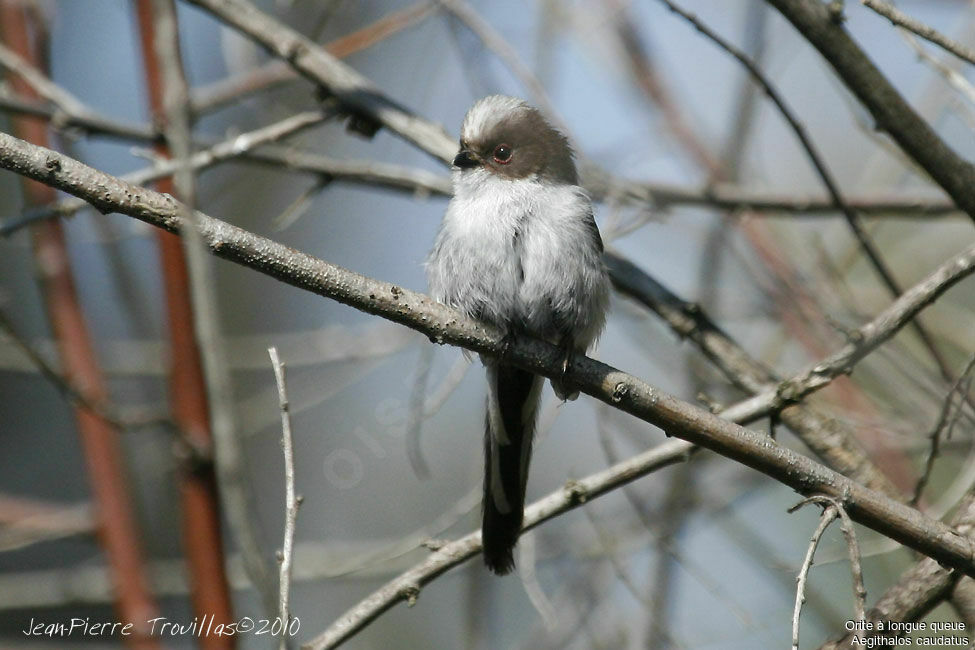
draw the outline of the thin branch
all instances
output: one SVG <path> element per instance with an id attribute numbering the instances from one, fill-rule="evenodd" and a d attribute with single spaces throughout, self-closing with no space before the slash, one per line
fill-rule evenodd
<path id="1" fill-rule="evenodd" d="M 90 113 L 86 106 L 72 94 L 53 82 L 41 71 L 12 50 L 0 43 L 0 66 L 15 74 L 31 87 L 36 94 L 54 104 L 67 115 L 86 115 Z"/>
<path id="2" fill-rule="evenodd" d="M 476 531 L 461 538 L 443 545 L 423 561 L 381 587 L 337 619 L 327 630 L 307 643 L 303 648 L 317 650 L 333 648 L 348 639 L 398 602 L 415 602 L 423 586 L 455 566 L 476 555 L 481 549 L 480 531 Z M 681 441 L 669 441 L 602 471 L 579 480 L 573 481 L 535 502 L 525 509 L 525 531 L 550 519 L 658 469 L 682 461 L 691 446 Z"/>
<path id="3" fill-rule="evenodd" d="M 112 405 L 103 400 L 87 394 L 69 378 L 62 375 L 26 340 L 18 334 L 11 321 L 4 312 L 0 309 L 0 328 L 8 339 L 13 343 L 38 371 L 46 379 L 74 406 L 82 408 L 113 426 L 123 430 L 134 430 L 160 426 L 169 429 L 177 429 L 177 425 L 170 417 L 163 415 L 136 418 L 123 415 Z"/>
<path id="4" fill-rule="evenodd" d="M 0 86 L 0 110 L 11 113 L 29 116 L 47 120 L 53 128 L 63 131 L 78 131 L 93 135 L 101 135 L 131 141 L 151 143 L 157 142 L 163 137 L 159 130 L 147 125 L 130 125 L 89 111 L 83 114 L 70 114 L 59 108 L 51 106 L 47 103 L 29 99 Z"/>
<path id="5" fill-rule="evenodd" d="M 33 66 L 11 50 L 0 43 L 0 66 L 17 75 L 40 97 L 51 103 L 55 108 L 49 108 L 34 99 L 4 90 L 0 95 L 0 105 L 9 110 L 46 117 L 57 128 L 68 128 L 75 127 L 121 138 L 157 141 L 161 135 L 156 129 L 128 124 L 102 115 L 89 107 L 61 86 L 55 83 L 41 70 Z"/>
<path id="6" fill-rule="evenodd" d="M 299 195 L 280 213 L 271 220 L 271 229 L 276 232 L 280 232 L 289 228 L 305 216 L 314 204 L 315 200 L 328 185 L 332 182 L 328 177 L 320 176 L 306 189 Z"/>
<path id="7" fill-rule="evenodd" d="M 430 470 L 422 452 L 422 439 L 423 423 L 426 418 L 425 409 L 426 396 L 429 378 L 434 356 L 434 348 L 425 345 L 420 352 L 420 357 L 417 364 L 409 401 L 406 428 L 406 450 L 408 459 L 415 475 L 419 478 L 430 478 Z"/>
<path id="8" fill-rule="evenodd" d="M 965 399 L 970 388 L 972 373 L 975 368 L 975 355 L 973 355 L 958 378 L 950 388 L 943 402 L 937 422 L 929 435 L 930 445 L 924 469 L 916 484 L 913 496 L 909 503 L 914 506 L 919 503 L 924 489 L 927 485 L 934 468 L 934 464 L 939 452 L 942 436 L 950 438 L 951 428 L 962 412 L 966 403 Z M 955 394 L 960 394 L 960 402 L 955 408 L 955 417 L 951 417 Z"/>
<path id="9" fill-rule="evenodd" d="M 767 0 L 794 25 L 801 35 L 821 53 L 835 70 L 848 88 L 872 114 L 878 129 L 886 131 L 911 158 L 954 199 L 959 207 L 975 221 L 975 166 L 958 155 L 905 100 L 843 28 L 836 14 L 818 0 Z"/>
<path id="10" fill-rule="evenodd" d="M 829 216 L 836 211 L 835 203 L 827 198 L 751 190 L 727 183 L 712 184 L 703 189 L 691 188 L 668 184 L 621 181 L 593 169 L 587 169 L 585 185 L 596 200 L 604 201 L 612 194 L 629 203 L 648 203 L 662 209 L 678 206 L 704 206 L 722 210 L 747 210 L 752 212 L 811 217 Z M 423 170 L 377 162 L 343 161 L 307 152 L 265 146 L 254 152 L 257 142 L 245 145 L 250 134 L 242 134 L 223 143 L 205 145 L 214 150 L 236 148 L 232 156 L 219 155 L 211 162 L 194 157 L 191 162 L 194 169 L 199 170 L 237 156 L 249 161 L 276 165 L 337 180 L 402 190 L 420 194 L 451 195 L 450 178 Z M 0 110 L 42 118 L 50 121 L 54 128 L 71 129 L 145 143 L 157 143 L 163 135 L 154 127 L 122 124 L 90 112 L 83 114 L 68 114 L 0 89 Z M 857 212 L 877 218 L 909 218 L 954 216 L 960 209 L 949 201 L 919 197 L 892 198 L 886 195 L 848 198 L 846 203 Z M 71 214 L 80 207 L 76 201 L 57 204 L 57 214 Z M 22 226 L 17 221 L 0 228 L 1 237 Z M 23 221 L 31 221 L 52 216 L 46 210 Z M 173 171 L 164 166 L 153 174 L 169 175 Z M 153 176 L 151 181 L 163 176 Z"/>
<path id="11" fill-rule="evenodd" d="M 227 458 L 233 457 L 224 440 L 214 440 L 212 423 L 221 419 L 213 411 L 226 406 L 215 402 L 204 372 L 204 359 L 213 354 L 212 345 L 196 336 L 206 325 L 212 298 L 205 296 L 206 308 L 199 309 L 200 295 L 213 281 L 199 262 L 205 251 L 191 228 L 185 238 L 175 240 L 169 233 L 157 232 L 166 307 L 166 321 L 171 365 L 169 397 L 172 413 L 186 432 L 190 450 L 205 449 L 213 462 L 202 464 L 184 461 L 180 477 L 182 539 L 191 585 L 191 601 L 194 613 L 202 617 L 210 615 L 219 623 L 230 623 L 233 615 L 230 591 L 227 577 L 221 516 L 221 496 L 230 530 L 241 540 L 240 519 L 234 509 L 237 500 L 235 493 L 245 488 L 217 479 L 226 476 Z M 181 198 L 189 206 L 195 202 L 196 188 L 194 174 L 186 164 L 192 150 L 188 90 L 181 59 L 179 30 L 174 0 L 139 0 L 136 5 L 146 87 L 153 123 L 162 126 L 165 142 L 156 144 L 155 153 L 164 158 L 174 157 L 177 168 L 172 178 L 162 179 L 157 188 Z M 246 539 L 239 542 L 246 569 L 252 567 L 254 554 Z M 202 647 L 223 650 L 228 641 L 210 636 L 200 642 Z M 267 601 L 270 588 L 253 579 L 256 589 Z"/>
<path id="12" fill-rule="evenodd" d="M 525 592 L 546 629 L 552 631 L 557 627 L 558 616 L 554 606 L 538 581 L 536 570 L 536 537 L 533 532 L 529 532 L 519 538 L 518 551 L 518 562 L 519 570 L 518 574 Z"/>
<path id="13" fill-rule="evenodd" d="M 818 196 L 798 196 L 794 194 L 751 189 L 728 183 L 714 184 L 702 189 L 663 183 L 625 182 L 591 173 L 584 184 L 596 200 L 605 201 L 611 192 L 620 193 L 620 198 L 631 203 L 647 203 L 661 209 L 685 206 L 702 206 L 725 211 L 745 210 L 771 217 L 831 217 L 837 208 L 831 199 Z M 284 166 L 291 169 L 337 180 L 421 194 L 448 196 L 453 192 L 449 177 L 420 169 L 380 162 L 341 160 L 291 148 L 264 146 L 259 149 L 248 148 L 240 154 L 245 161 Z M 126 126 L 105 118 L 69 116 L 61 122 L 54 121 L 55 109 L 0 90 L 0 110 L 39 117 L 51 121 L 54 128 L 78 129 L 95 135 L 105 135 L 138 142 L 155 143 L 161 138 L 161 133 L 148 126 Z M 950 201 L 917 196 L 893 197 L 886 194 L 882 196 L 864 195 L 846 198 L 847 203 L 857 212 L 875 219 L 943 218 L 956 216 L 960 209 Z M 202 169 L 209 165 L 198 164 L 194 158 L 194 169 Z M 237 143 L 237 135 L 226 142 Z M 69 210 L 63 203 L 59 211 Z M 221 146 L 208 143 L 209 148 Z"/>
<path id="14" fill-rule="evenodd" d="M 523 337 L 508 343 L 503 333 L 415 292 L 388 283 L 377 281 L 312 257 L 197 212 L 198 225 L 210 249 L 220 257 L 242 264 L 302 289 L 321 295 L 420 331 L 438 343 L 448 343 L 490 356 L 505 354 L 510 363 L 547 377 L 562 376 L 585 393 L 654 425 L 673 435 L 748 465 L 805 494 L 817 493 L 843 498 L 853 519 L 945 564 L 975 574 L 975 546 L 943 524 L 871 490 L 759 435 L 682 401 L 622 371 L 577 354 L 565 372 L 559 347 Z M 0 166 L 83 197 L 102 211 L 120 212 L 176 233 L 187 226 L 180 216 L 182 208 L 174 198 L 128 184 L 57 153 L 0 133 Z M 940 287 L 921 286 L 929 302 L 964 274 L 952 267 Z M 975 246 L 954 262 L 955 267 L 975 266 Z M 913 289 L 903 298 L 914 297 Z"/>
<path id="15" fill-rule="evenodd" d="M 327 111 L 309 111 L 296 114 L 277 122 L 234 137 L 191 155 L 186 163 L 190 170 L 199 171 L 243 155 L 260 146 L 292 135 L 304 129 L 319 125 L 333 115 Z M 85 201 L 74 198 L 69 198 L 45 206 L 41 209 L 34 210 L 19 219 L 6 220 L 0 227 L 0 236 L 4 237 L 32 223 L 58 216 L 70 216 L 88 205 Z M 180 162 L 172 159 L 165 159 L 150 167 L 119 177 L 126 182 L 140 185 L 166 178 L 176 173 L 180 168 Z"/>
<path id="16" fill-rule="evenodd" d="M 279 570 L 279 615 L 283 628 L 279 646 L 280 650 L 286 650 L 291 618 L 289 610 L 291 571 L 293 559 L 295 529 L 298 511 L 303 497 L 296 495 L 295 485 L 294 455 L 289 402 L 287 395 L 285 380 L 285 368 L 275 347 L 269 347 L 268 351 L 271 361 L 277 387 L 281 417 L 283 454 L 284 458 L 286 495 L 285 502 L 285 523 L 282 549 L 278 557 L 280 565 Z"/>
<path id="17" fill-rule="evenodd" d="M 950 259 L 937 268 L 923 280 L 909 289 L 871 321 L 849 333 L 850 342 L 821 361 L 811 365 L 793 377 L 744 401 L 725 411 L 748 421 L 795 402 L 830 383 L 837 377 L 849 373 L 858 362 L 892 336 L 915 317 L 917 313 L 943 293 L 942 283 L 946 282 L 952 285 L 975 272 L 975 247 L 970 249 Z"/>
<path id="18" fill-rule="evenodd" d="M 837 208 L 843 215 L 852 233 L 884 284 L 895 298 L 901 296 L 903 291 L 875 245 L 863 227 L 860 218 L 844 199 L 832 174 L 806 132 L 805 128 L 777 90 L 750 57 L 702 23 L 697 17 L 681 8 L 670 0 L 659 0 L 665 5 L 688 22 L 699 32 L 741 63 L 758 85 L 759 84 L 793 131 Z M 935 344 L 932 336 L 919 320 L 913 320 L 911 326 L 929 352 L 946 381 L 953 381 L 947 362 Z"/>
<path id="19" fill-rule="evenodd" d="M 420 149 L 445 162 L 449 162 L 455 153 L 456 144 L 441 127 L 419 117 L 388 99 L 377 86 L 306 37 L 256 8 L 253 4 L 244 0 L 187 0 L 192 4 L 207 10 L 229 25 L 239 30 L 261 44 L 277 56 L 289 62 L 298 72 L 312 81 L 323 86 L 346 110 L 378 122 Z"/>
<path id="20" fill-rule="evenodd" d="M 74 505 L 63 505 L 7 496 L 0 493 L 0 552 L 22 549 L 34 544 L 79 535 L 92 535 L 97 531 L 96 520 L 91 503 L 81 503 Z"/>
<path id="21" fill-rule="evenodd" d="M 561 120 L 544 87 L 538 79 L 519 57 L 517 51 L 468 3 L 463 0 L 437 0 L 436 4 L 444 10 L 458 19 L 481 41 L 486 48 L 493 52 L 514 75 L 529 93 L 534 103 L 565 132 L 565 125 Z"/>
<path id="22" fill-rule="evenodd" d="M 824 508 L 818 525 L 812 535 L 802 564 L 796 580 L 797 585 L 795 602 L 792 620 L 792 650 L 799 650 L 799 625 L 802 605 L 805 601 L 805 588 L 809 571 L 813 563 L 814 554 L 822 536 L 832 521 L 838 517 L 837 507 L 830 505 Z M 803 505 L 810 500 L 805 500 L 799 505 Z"/>
<path id="23" fill-rule="evenodd" d="M 853 523 L 843 506 L 841 501 L 834 498 L 820 495 L 814 495 L 804 500 L 789 510 L 790 514 L 808 503 L 818 503 L 827 508 L 832 507 L 841 519 L 841 528 L 846 542 L 854 591 L 854 609 L 855 621 L 865 621 L 865 601 L 867 593 L 864 583 L 860 552 Z"/>
<path id="24" fill-rule="evenodd" d="M 755 396 L 722 410 L 722 416 L 741 423 L 748 423 L 773 413 L 779 413 L 783 421 L 799 435 L 803 441 L 832 467 L 875 489 L 897 497 L 897 491 L 890 482 L 876 467 L 853 435 L 807 406 L 795 405 L 800 399 L 832 382 L 835 378 L 851 370 L 855 364 L 902 328 L 933 295 L 928 292 L 960 270 L 965 276 L 975 273 L 974 259 L 967 262 L 958 257 L 949 260 L 865 325 L 849 333 L 850 342 L 829 356 L 784 382 L 750 356 L 711 321 L 698 305 L 683 301 L 631 263 L 609 250 L 605 256 L 614 284 L 618 291 L 637 300 L 659 314 L 677 334 L 692 340 L 732 383 Z"/>
<path id="25" fill-rule="evenodd" d="M 877 621 L 916 621 L 949 596 L 961 580 L 970 580 L 928 558 L 924 558 L 902 574 L 896 583 L 887 589 L 870 611 L 866 612 L 866 620 L 873 622 L 875 631 Z M 961 534 L 971 538 L 975 532 L 975 493 L 969 491 L 950 523 Z M 850 648 L 853 634 L 849 633 L 823 645 L 819 650 L 837 650 Z M 889 636 L 888 632 L 873 632 L 872 636 Z"/>
<path id="26" fill-rule="evenodd" d="M 470 360 L 459 354 L 444 378 L 426 401 L 423 408 L 423 417 L 427 419 L 438 413 L 449 397 L 460 384 L 471 366 Z"/>
<path id="27" fill-rule="evenodd" d="M 27 73 L 30 81 L 46 91 L 43 95 L 55 104 L 55 108 L 18 96 L 0 87 L 0 110 L 31 115 L 49 120 L 56 129 L 76 129 L 90 134 L 105 135 L 122 139 L 154 143 L 159 142 L 163 134 L 153 126 L 128 125 L 99 114 L 49 79 L 35 68 L 29 68 L 20 58 L 7 57 L 6 61 L 17 70 L 28 68 Z M 211 111 L 233 101 L 239 100 L 242 95 L 260 91 L 276 84 L 296 79 L 298 75 L 284 61 L 274 61 L 254 70 L 192 90 L 190 99 L 192 114 L 197 115 Z M 392 13 L 363 28 L 334 40 L 324 47 L 333 55 L 343 58 L 372 46 L 421 20 L 433 10 L 433 3 L 419 2 L 412 6 Z"/>
<path id="28" fill-rule="evenodd" d="M 194 115 L 200 115 L 237 101 L 242 97 L 300 78 L 286 61 L 273 61 L 260 67 L 193 90 L 191 94 L 191 104 Z M 391 13 L 371 24 L 336 39 L 325 45 L 324 49 L 335 57 L 344 58 L 366 49 L 419 22 L 433 10 L 433 3 L 424 1 Z"/>
<path id="29" fill-rule="evenodd" d="M 653 523 L 654 527 L 649 529 L 654 536 L 658 552 L 648 583 L 650 606 L 647 612 L 647 622 L 644 640 L 646 650 L 663 650 L 672 646 L 669 639 L 675 636 L 671 624 L 675 617 L 675 606 L 679 599 L 675 570 L 684 560 L 678 551 L 680 536 L 688 524 L 688 519 L 695 509 L 692 505 L 698 496 L 695 487 L 699 482 L 694 480 L 695 464 L 690 460 L 674 468 L 669 478 L 662 504 Z"/>
<path id="30" fill-rule="evenodd" d="M 968 101 L 969 105 L 975 105 L 975 85 L 954 67 L 932 55 L 920 42 L 917 38 L 907 31 L 899 30 L 907 43 L 914 51 L 920 60 L 930 66 L 944 79 L 946 83 Z M 959 107 L 963 119 L 972 124 L 973 115 L 970 108 Z"/>
<path id="31" fill-rule="evenodd" d="M 888 19 L 894 25 L 905 29 L 928 41 L 937 45 L 959 58 L 975 65 L 975 51 L 949 38 L 940 32 L 909 16 L 890 4 L 879 0 L 861 0 L 861 3 L 878 14 Z"/>

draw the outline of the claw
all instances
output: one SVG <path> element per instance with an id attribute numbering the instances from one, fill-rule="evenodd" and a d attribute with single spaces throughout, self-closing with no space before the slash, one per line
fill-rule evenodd
<path id="1" fill-rule="evenodd" d="M 574 345 L 572 340 L 569 336 L 562 340 L 561 345 L 563 354 L 562 371 L 562 379 L 564 379 L 568 371 L 574 349 Z"/>
<path id="2" fill-rule="evenodd" d="M 574 344 L 570 336 L 561 340 L 560 345 L 563 354 L 561 368 L 561 374 L 558 380 L 553 380 L 552 385 L 558 397 L 563 400 L 574 400 L 578 395 L 578 391 L 569 392 L 566 387 L 566 379 L 574 350 Z"/>

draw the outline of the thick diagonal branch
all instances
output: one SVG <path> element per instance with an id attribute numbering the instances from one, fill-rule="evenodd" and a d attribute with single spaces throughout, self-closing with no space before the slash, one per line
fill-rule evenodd
<path id="1" fill-rule="evenodd" d="M 909 156 L 937 183 L 943 188 L 966 213 L 975 220 L 975 166 L 958 155 L 914 110 L 880 71 L 842 26 L 842 18 L 818 0 L 767 0 L 787 18 L 810 44 L 816 48 L 834 69 L 848 88 L 871 113 L 878 129 L 886 131 Z"/>
<path id="2" fill-rule="evenodd" d="M 672 435 L 709 449 L 763 472 L 802 494 L 824 494 L 841 500 L 854 520 L 951 567 L 975 576 L 975 545 L 944 524 L 849 479 L 754 432 L 676 398 L 624 372 L 587 357 L 577 356 L 570 365 L 566 378 L 589 395 L 660 428 Z M 212 253 L 304 289 L 420 331 L 436 342 L 455 345 L 489 356 L 504 355 L 514 364 L 547 377 L 563 375 L 563 354 L 557 346 L 523 337 L 507 346 L 502 332 L 435 302 L 421 294 L 338 267 L 198 212 L 196 224 Z M 177 233 L 185 226 L 181 216 L 185 208 L 172 197 L 131 185 L 60 154 L 0 133 L 0 166 L 88 200 L 99 210 L 125 214 Z M 975 247 L 971 248 L 963 261 L 975 261 Z"/>

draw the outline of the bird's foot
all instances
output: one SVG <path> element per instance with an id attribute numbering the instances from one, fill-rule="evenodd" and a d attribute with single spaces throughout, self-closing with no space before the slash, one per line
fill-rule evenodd
<path id="1" fill-rule="evenodd" d="M 516 340 L 516 334 L 510 329 L 506 331 L 501 340 L 501 352 L 498 359 L 506 360 Z"/>
<path id="2" fill-rule="evenodd" d="M 570 337 L 562 339 L 559 346 L 562 352 L 562 359 L 560 375 L 558 379 L 552 381 L 553 388 L 560 399 L 570 401 L 578 398 L 578 391 L 572 391 L 567 388 L 566 376 L 567 376 L 574 352 L 574 343 Z"/>

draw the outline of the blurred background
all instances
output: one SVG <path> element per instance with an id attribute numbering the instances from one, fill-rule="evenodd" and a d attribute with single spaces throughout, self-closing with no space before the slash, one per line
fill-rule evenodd
<path id="1" fill-rule="evenodd" d="M 695 302 L 754 358 L 785 378 L 844 344 L 844 332 L 870 319 L 893 299 L 836 210 L 806 211 L 807 202 L 829 202 L 824 185 L 788 124 L 738 63 L 660 3 L 605 0 L 457 3 L 355 0 L 280 0 L 255 3 L 318 43 L 342 44 L 336 53 L 396 101 L 456 134 L 472 101 L 498 92 L 526 98 L 571 135 L 586 182 L 599 193 L 596 216 L 606 244 L 687 301 Z M 285 487 L 277 393 L 266 348 L 276 345 L 288 369 L 298 491 L 305 499 L 298 515 L 291 606 L 305 642 L 375 589 L 427 556 L 423 541 L 457 539 L 479 526 L 484 383 L 481 365 L 408 330 L 227 262 L 209 259 L 222 345 L 230 372 L 235 433 L 243 451 L 242 481 L 250 497 L 249 524 L 274 582 L 284 522 Z M 706 451 L 566 514 L 526 534 L 519 545 L 518 574 L 496 579 L 473 559 L 424 587 L 412 609 L 399 604 L 346 644 L 351 648 L 772 648 L 789 644 L 797 572 L 818 519 L 815 507 L 786 513 L 800 498 L 790 488 Z M 22 349 L 25 342 L 55 371 L 62 368 L 38 280 L 30 233 L 22 227 L 0 239 L 0 308 L 9 326 L 0 337 L 0 646 L 115 646 L 119 640 L 26 638 L 29 621 L 116 620 L 105 551 L 98 541 L 92 490 L 72 403 Z M 681 1 L 681 5 L 757 62 L 804 126 L 846 198 L 858 203 L 903 202 L 938 208 L 864 211 L 863 225 L 901 286 L 911 286 L 975 239 L 969 219 L 944 207 L 948 200 L 874 125 L 824 61 L 775 10 L 758 0 Z M 250 160 L 231 160 L 197 175 L 196 207 L 208 214 L 365 275 L 425 292 L 423 264 L 448 200 L 429 188 L 397 190 Z M 139 221 L 86 208 L 63 222 L 79 299 L 113 407 L 131 420 L 168 412 L 170 355 L 161 265 L 154 230 Z M 951 387 L 927 347 L 909 327 L 828 389 L 809 399 L 818 409 L 853 432 L 895 486 L 910 495 L 924 464 L 933 428 Z M 125 124 L 149 125 L 151 112 L 134 1 L 51 0 L 35 3 L 49 31 L 48 70 L 53 81 L 96 112 Z M 194 620 L 185 550 L 180 487 L 188 453 L 171 426 L 150 424 L 121 430 L 122 463 L 150 586 L 161 615 L 182 623 Z M 975 154 L 975 76 L 971 67 L 905 35 L 857 2 L 845 6 L 846 28 L 911 104 L 963 157 Z M 666 440 L 661 431 L 587 398 L 561 405 L 546 386 L 527 501 Z M 618 294 L 595 356 L 688 401 L 728 405 L 745 397 L 695 348 L 644 307 Z M 262 48 L 192 5 L 176 3 L 186 78 L 198 98 L 226 79 L 246 78 L 272 60 Z M 193 130 L 198 145 L 220 142 L 319 105 L 313 84 L 292 77 L 196 112 Z M 335 119 L 276 143 L 279 149 L 320 154 L 336 160 L 395 164 L 448 180 L 445 166 L 385 130 L 366 140 Z M 853 597 L 845 547 L 838 526 L 827 531 L 811 574 L 802 621 L 803 647 L 815 647 L 853 618 Z M 972 352 L 975 285 L 967 281 L 946 294 L 921 319 L 944 364 L 957 378 Z M 964 412 L 938 458 L 922 504 L 942 517 L 973 483 L 972 416 Z M 117 176 L 153 165 L 150 143 L 50 128 L 50 146 Z M 913 562 L 912 554 L 859 527 L 869 604 Z M 971 47 L 975 39 L 975 5 L 966 1 L 899 2 L 901 9 Z M 225 524 L 223 535 L 234 617 L 273 617 L 247 578 L 239 540 Z M 18 176 L 0 173 L 0 217 L 9 225 L 31 210 Z M 261 648 L 277 642 L 251 634 L 236 639 L 240 648 Z M 785 427 L 777 426 L 780 443 L 810 453 Z M 197 647 L 197 638 L 162 638 L 163 647 Z M 716 195 L 756 198 L 715 206 Z M 943 605 L 928 617 L 952 619 L 954 611 Z M 5 109 L 0 130 L 15 128 Z"/>

